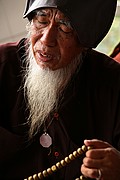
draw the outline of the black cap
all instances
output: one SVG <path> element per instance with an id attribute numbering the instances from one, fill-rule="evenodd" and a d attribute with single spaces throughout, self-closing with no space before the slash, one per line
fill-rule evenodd
<path id="1" fill-rule="evenodd" d="M 27 0 L 23 17 L 29 17 L 34 10 L 41 8 L 48 7 L 52 7 L 57 8 L 62 11 L 65 15 L 67 15 L 70 20 L 73 27 L 76 31 L 79 39 L 80 44 L 85 47 L 91 48 L 95 48 L 102 40 L 105 37 L 109 30 L 112 24 L 116 10 L 117 0 Z"/>

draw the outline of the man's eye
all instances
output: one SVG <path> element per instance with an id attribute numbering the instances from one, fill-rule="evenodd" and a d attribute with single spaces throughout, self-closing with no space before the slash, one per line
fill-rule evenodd
<path id="1" fill-rule="evenodd" d="M 38 21 L 38 24 L 44 25 L 49 24 L 45 21 Z"/>
<path id="2" fill-rule="evenodd" d="M 67 26 L 68 25 L 61 24 L 59 28 L 61 29 L 59 30 L 61 30 L 65 33 L 70 33 L 74 30 L 72 28 Z"/>
<path id="3" fill-rule="evenodd" d="M 45 27 L 48 23 L 44 18 L 40 18 L 38 19 L 37 17 L 36 20 L 35 18 L 33 22 L 36 28 L 40 28 Z"/>

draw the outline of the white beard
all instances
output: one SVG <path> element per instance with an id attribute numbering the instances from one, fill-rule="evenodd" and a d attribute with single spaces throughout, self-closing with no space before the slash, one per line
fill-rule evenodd
<path id="1" fill-rule="evenodd" d="M 28 66 L 29 67 L 26 67 L 25 81 L 24 88 L 25 96 L 27 96 L 28 106 L 28 108 L 30 112 L 28 120 L 28 122 L 30 125 L 29 135 L 31 137 L 36 134 L 41 126 L 45 121 L 48 116 L 49 116 L 50 112 L 56 110 L 58 106 L 58 100 L 61 94 L 66 87 L 72 76 L 78 66 L 79 63 L 80 65 L 82 55 L 81 54 L 76 58 L 67 67 L 63 68 L 53 71 L 47 68 L 43 69 L 38 66 L 33 56 L 31 48 L 30 47 L 29 53 L 28 60 L 27 58 Z"/>

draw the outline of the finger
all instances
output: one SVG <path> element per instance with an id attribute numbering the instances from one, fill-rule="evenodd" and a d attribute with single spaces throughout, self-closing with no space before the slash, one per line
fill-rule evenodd
<path id="1" fill-rule="evenodd" d="M 103 166 L 103 164 L 102 160 L 97 159 L 93 159 L 85 157 L 83 160 L 83 163 L 86 167 L 91 168 L 96 168 L 94 169 L 98 168 L 97 169 Z"/>
<path id="2" fill-rule="evenodd" d="M 85 177 L 94 178 L 92 179 L 97 179 L 99 176 L 99 169 L 92 168 L 88 168 L 83 164 L 81 167 L 81 172 Z"/>
<path id="3" fill-rule="evenodd" d="M 86 152 L 86 157 L 93 159 L 103 159 L 106 155 L 106 149 L 92 149 Z"/>
<path id="4" fill-rule="evenodd" d="M 87 146 L 92 146 L 94 148 L 105 148 L 110 147 L 112 146 L 108 143 L 101 140 L 95 139 L 91 139 L 93 140 L 84 140 L 84 144 Z"/>

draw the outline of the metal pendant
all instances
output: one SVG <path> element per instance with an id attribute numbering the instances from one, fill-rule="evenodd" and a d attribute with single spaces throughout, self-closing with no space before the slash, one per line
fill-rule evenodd
<path id="1" fill-rule="evenodd" d="M 52 139 L 49 134 L 45 132 L 46 133 L 43 133 L 40 137 L 40 143 L 43 147 L 48 148 L 52 145 Z"/>

